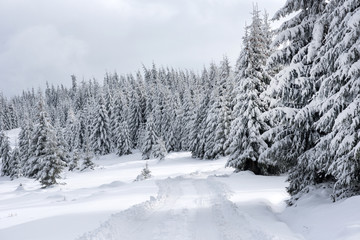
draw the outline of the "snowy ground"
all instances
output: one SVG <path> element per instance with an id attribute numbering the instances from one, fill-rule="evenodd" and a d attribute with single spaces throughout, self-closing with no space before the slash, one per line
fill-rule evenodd
<path id="1" fill-rule="evenodd" d="M 205 161 L 191 158 L 187 152 L 169 154 L 164 161 L 152 160 L 148 161 L 153 178 L 139 182 L 133 182 L 145 164 L 138 152 L 130 156 L 118 157 L 114 155 L 105 156 L 95 161 L 98 166 L 94 171 L 80 172 L 66 172 L 63 176 L 62 183 L 49 189 L 41 189 L 38 182 L 23 178 L 12 181 L 4 177 L 0 178 L 0 240 L 111 239 L 137 240 L 164 239 L 202 239 L 206 240 L 219 239 L 233 240 L 244 239 L 360 239 L 360 197 L 355 197 L 332 204 L 326 193 L 319 190 L 298 202 L 297 206 L 286 208 L 284 202 L 287 198 L 285 176 L 273 177 L 255 176 L 250 172 L 232 173 L 232 169 L 224 169 L 226 158 L 213 161 Z M 14 131 L 9 133 L 11 137 L 18 132 Z M 24 187 L 18 187 L 21 182 Z"/>

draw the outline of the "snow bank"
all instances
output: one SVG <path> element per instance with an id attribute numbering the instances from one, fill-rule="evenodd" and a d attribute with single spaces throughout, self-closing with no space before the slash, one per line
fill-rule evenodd
<path id="1" fill-rule="evenodd" d="M 360 196 L 353 197 L 333 203 L 329 196 L 331 193 L 331 189 L 325 188 L 321 188 L 313 191 L 306 196 L 302 197 L 296 204 L 296 206 L 286 208 L 279 216 L 282 221 L 286 222 L 292 230 L 303 235 L 305 239 L 314 240 L 330 240 L 328 239 L 355 240 L 360 239 Z"/>

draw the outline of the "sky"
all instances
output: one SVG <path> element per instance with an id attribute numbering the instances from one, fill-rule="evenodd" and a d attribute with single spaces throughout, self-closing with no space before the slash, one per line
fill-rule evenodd
<path id="1" fill-rule="evenodd" d="M 10 97 L 32 88 L 44 88 L 46 83 L 70 86 L 72 73 L 80 81 L 94 78 L 102 80 L 106 72 L 116 72 L 120 74 L 134 73 L 144 65 L 150 67 L 153 62 L 158 66 L 192 69 L 198 71 L 212 62 L 218 63 L 226 54 L 233 66 L 240 52 L 245 23 L 250 23 L 253 1 L 247 0 L 50 0 L 0 0 L 0 91 L 6 96 Z M 266 9 L 270 17 L 285 4 L 285 0 L 257 0 L 259 10 Z"/>

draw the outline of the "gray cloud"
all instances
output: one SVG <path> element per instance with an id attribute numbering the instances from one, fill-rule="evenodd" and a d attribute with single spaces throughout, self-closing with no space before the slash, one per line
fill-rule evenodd
<path id="1" fill-rule="evenodd" d="M 106 71 L 122 73 L 133 72 L 141 67 L 142 63 L 149 66 L 153 61 L 158 65 L 171 66 L 177 68 L 189 68 L 198 70 L 212 61 L 219 62 L 225 53 L 234 64 L 241 48 L 241 39 L 245 22 L 250 20 L 250 14 L 253 2 L 246 0 L 90 0 L 56 0 L 52 1 L 42 0 L 0 0 L 0 89 L 5 95 L 10 96 L 25 89 L 43 87 L 46 81 L 53 83 L 71 84 L 70 75 L 75 74 L 81 79 L 94 77 L 102 79 Z M 286 0 L 258 0 L 259 9 L 266 9 L 271 15 L 284 4 Z"/>

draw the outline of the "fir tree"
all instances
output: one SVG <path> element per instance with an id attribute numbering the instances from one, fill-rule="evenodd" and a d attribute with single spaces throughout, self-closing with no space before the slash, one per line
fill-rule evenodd
<path id="1" fill-rule="evenodd" d="M 57 183 L 56 179 L 60 178 L 60 174 L 65 164 L 62 160 L 61 152 L 59 152 L 58 144 L 56 136 L 56 132 L 54 128 L 50 123 L 47 113 L 44 108 L 44 103 L 42 99 L 39 104 L 39 109 L 38 122 L 34 130 L 31 148 L 31 150 L 34 154 L 34 155 L 26 166 L 26 176 L 30 177 L 35 178 L 41 182 L 44 187 L 46 187 Z"/>
<path id="2" fill-rule="evenodd" d="M 37 178 L 44 187 L 47 187 L 57 183 L 57 179 L 59 179 L 62 171 L 66 163 L 62 161 L 61 157 L 61 153 L 56 143 L 56 136 L 49 132 L 47 138 L 47 140 L 44 145 L 45 148 L 42 151 L 42 155 L 38 159 L 39 165 L 41 170 L 37 173 Z"/>
<path id="3" fill-rule="evenodd" d="M 150 159 L 152 156 L 153 158 L 154 148 L 157 143 L 158 139 L 157 133 L 155 131 L 154 123 L 152 117 L 150 116 L 147 120 L 143 143 L 142 148 L 142 153 L 143 159 Z"/>
<path id="4" fill-rule="evenodd" d="M 159 160 L 163 160 L 167 154 L 167 152 L 166 148 L 165 143 L 162 139 L 163 138 L 158 138 L 153 150 L 153 157 L 155 158 L 159 158 Z"/>
<path id="5" fill-rule="evenodd" d="M 21 163 L 20 152 L 18 147 L 15 147 L 11 153 L 10 160 L 11 170 L 9 176 L 12 178 L 10 179 L 18 178 L 22 176 L 22 167 Z"/>
<path id="6" fill-rule="evenodd" d="M 219 91 L 219 89 L 216 85 L 211 96 L 212 102 L 209 104 L 211 105 L 207 115 L 207 117 L 205 121 L 205 130 L 204 135 L 205 139 L 204 150 L 204 157 L 208 159 L 212 159 L 216 157 L 217 155 L 221 154 L 222 149 L 217 148 L 215 153 L 215 136 L 216 132 L 215 132 L 218 125 L 223 126 L 223 121 L 222 121 L 224 116 L 221 111 Z"/>
<path id="7" fill-rule="evenodd" d="M 112 135 L 114 146 L 116 153 L 120 156 L 126 154 L 131 154 L 131 151 L 132 145 L 129 127 L 127 120 L 125 116 L 126 111 L 124 98 L 120 93 L 115 101 L 115 102 L 113 110 L 112 119 Z"/>
<path id="8" fill-rule="evenodd" d="M 27 162 L 29 159 L 33 154 L 30 150 L 31 148 L 32 135 L 33 131 L 33 127 L 32 123 L 29 122 L 31 121 L 26 121 L 25 124 L 22 125 L 21 130 L 19 134 L 19 153 L 21 161 L 21 166 L 23 167 L 27 165 Z"/>
<path id="9" fill-rule="evenodd" d="M 78 114 L 78 128 L 79 126 L 78 133 L 78 139 L 76 149 L 83 151 L 84 151 L 85 145 L 85 136 L 90 130 L 91 124 L 91 120 L 89 110 L 88 108 L 89 104 L 87 102 L 83 109 Z"/>
<path id="10" fill-rule="evenodd" d="M 56 139 L 58 151 L 58 155 L 65 164 L 68 164 L 70 161 L 69 148 L 70 148 L 68 144 L 65 139 L 66 134 L 67 134 L 62 127 L 61 128 L 58 118 L 57 120 L 56 118 L 54 127 L 56 134 Z"/>
<path id="11" fill-rule="evenodd" d="M 73 110 L 71 108 L 68 113 L 68 115 L 65 129 L 64 140 L 66 141 L 67 149 L 69 152 L 73 152 L 79 145 L 80 147 L 80 137 L 79 139 L 80 126 L 79 122 L 76 117 Z"/>
<path id="12" fill-rule="evenodd" d="M 14 166 L 12 166 L 11 161 L 11 149 L 10 144 L 9 137 L 5 135 L 5 134 L 2 130 L 0 133 L 0 141 L 1 139 L 0 146 L 0 158 L 2 159 L 1 176 L 10 176 L 11 174 L 14 170 Z"/>
<path id="13" fill-rule="evenodd" d="M 234 108 L 234 119 L 231 129 L 231 142 L 229 150 L 230 155 L 227 166 L 233 167 L 239 170 L 250 170 L 257 174 L 267 174 L 274 163 L 271 162 L 259 161 L 260 155 L 267 149 L 267 145 L 261 135 L 267 130 L 267 125 L 262 118 L 262 113 L 266 111 L 266 105 L 259 95 L 265 90 L 268 76 L 264 69 L 266 61 L 266 43 L 264 38 L 262 21 L 259 15 L 259 11 L 254 6 L 252 24 L 247 28 L 249 32 L 244 38 L 244 48 L 238 62 L 237 83 L 237 93 L 236 104 Z"/>
<path id="14" fill-rule="evenodd" d="M 93 119 L 92 126 L 91 145 L 94 150 L 95 154 L 100 155 L 105 155 L 111 152 L 111 135 L 109 123 L 110 125 L 110 123 L 107 111 L 106 110 L 103 98 L 104 97 L 100 96 L 96 107 L 96 111 L 94 113 Z"/>
<path id="15" fill-rule="evenodd" d="M 181 141 L 183 133 L 183 127 L 182 129 L 183 123 L 183 111 L 181 107 L 180 106 L 176 107 L 175 108 L 175 105 L 170 114 L 170 119 L 172 119 L 171 123 L 170 124 L 170 129 L 166 138 L 167 139 L 165 143 L 166 145 L 166 150 L 169 152 L 174 151 L 176 152 L 181 150 Z"/>
<path id="16" fill-rule="evenodd" d="M 90 149 L 90 144 L 89 135 L 87 131 L 85 131 L 84 140 L 84 153 L 83 158 L 84 160 L 82 165 L 81 170 L 82 171 L 86 169 L 94 169 L 95 165 L 92 161 L 93 155 Z"/>
<path id="17" fill-rule="evenodd" d="M 141 181 L 146 179 L 151 178 L 151 171 L 149 169 L 147 161 L 146 164 L 144 168 L 142 170 L 140 176 L 139 174 L 135 180 L 136 181 Z"/>
<path id="18" fill-rule="evenodd" d="M 203 158 L 205 154 L 205 137 L 206 123 L 206 119 L 210 97 L 209 95 L 205 95 L 197 111 L 192 127 L 190 134 L 190 139 L 191 143 L 190 144 L 191 150 L 193 157 L 196 157 Z"/>
<path id="19" fill-rule="evenodd" d="M 131 142 L 130 138 L 128 125 L 126 121 L 124 119 L 122 123 L 118 125 L 117 133 L 116 142 L 116 152 L 119 156 L 131 154 Z"/>
<path id="20" fill-rule="evenodd" d="M 293 0 L 289 0 L 275 15 L 274 19 L 278 20 L 295 12 L 298 12 L 295 16 L 283 23 L 277 31 L 272 47 L 277 50 L 273 52 L 268 60 L 268 65 L 270 73 L 275 75 L 268 89 L 267 93 L 272 99 L 273 104 L 268 114 L 268 119 L 271 125 L 270 130 L 266 133 L 270 148 L 264 152 L 260 158 L 264 161 L 276 162 L 281 172 L 287 171 L 297 163 L 298 157 L 313 146 L 318 137 L 313 124 L 316 120 L 317 114 L 312 107 L 306 107 L 316 93 L 316 84 L 315 77 L 311 76 L 311 67 L 313 63 L 316 50 L 311 47 L 313 41 L 322 41 L 314 37 L 313 32 L 315 29 L 316 21 L 320 18 L 325 6 L 325 0 L 313 1 Z"/>
<path id="21" fill-rule="evenodd" d="M 332 183 L 334 187 L 333 199 L 351 196 L 360 193 L 359 164 L 359 102 L 360 90 L 359 41 L 360 35 L 359 30 L 360 2 L 353 0 L 343 0 L 341 1 L 329 1 L 321 15 L 315 22 L 312 34 L 312 40 L 310 44 L 307 59 L 312 61 L 310 74 L 312 78 L 317 79 L 318 90 L 307 106 L 301 109 L 297 115 L 303 114 L 305 110 L 311 109 L 313 121 L 309 124 L 316 137 L 306 149 L 298 155 L 297 165 L 291 170 L 289 177 L 290 184 L 289 191 L 295 199 L 303 193 L 308 191 L 309 186 L 325 182 Z"/>
<path id="22" fill-rule="evenodd" d="M 231 95 L 228 82 L 230 77 L 230 66 L 227 57 L 224 58 L 219 69 L 219 75 L 216 81 L 212 92 L 210 106 L 207 117 L 206 122 L 205 138 L 204 155 L 205 158 L 210 159 L 218 158 L 225 155 L 225 152 L 227 148 L 225 144 L 227 140 L 230 130 L 231 114 L 229 109 L 230 105 L 230 99 Z"/>
<path id="23" fill-rule="evenodd" d="M 129 112 L 128 119 L 131 141 L 134 145 L 135 147 L 138 142 L 139 138 L 139 133 L 140 127 L 142 123 L 142 109 L 139 95 L 137 93 L 135 90 L 131 90 L 131 92 L 129 104 Z"/>
<path id="24" fill-rule="evenodd" d="M 192 131 L 194 122 L 196 120 L 194 119 L 195 113 L 195 105 L 193 97 L 190 89 L 185 89 L 184 95 L 183 98 L 183 113 L 184 111 L 183 120 L 184 124 L 183 128 L 185 133 L 188 133 Z M 189 134 L 183 134 L 182 137 L 181 142 L 182 150 L 186 151 L 190 149 L 192 140 Z"/>
<path id="25" fill-rule="evenodd" d="M 79 166 L 80 154 L 78 150 L 75 150 L 72 154 L 72 155 L 69 165 L 69 171 L 73 171 L 79 169 Z"/>

